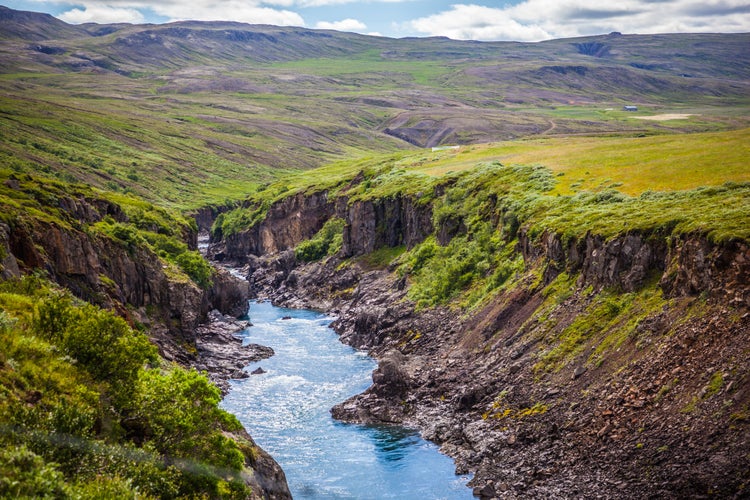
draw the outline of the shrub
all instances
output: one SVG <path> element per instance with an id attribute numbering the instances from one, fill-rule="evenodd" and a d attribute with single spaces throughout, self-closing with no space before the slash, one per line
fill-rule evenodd
<path id="1" fill-rule="evenodd" d="M 44 459 L 23 446 L 0 449 L 0 498 L 28 498 L 49 499 L 62 498 L 66 496 L 67 490 L 64 477 L 53 465 L 45 463 Z"/>
<path id="2" fill-rule="evenodd" d="M 38 304 L 33 323 L 37 332 L 58 346 L 64 353 L 72 358 L 97 381 L 105 381 L 109 383 L 114 397 L 120 399 L 129 397 L 136 380 L 139 369 L 146 363 L 157 359 L 156 349 L 142 333 L 132 330 L 123 319 L 111 313 L 87 304 L 75 307 L 69 294 L 57 292 Z"/>
<path id="3" fill-rule="evenodd" d="M 145 238 L 156 252 L 159 255 L 164 258 L 172 258 L 188 250 L 187 246 L 184 242 L 180 241 L 173 237 L 157 233 L 144 233 Z"/>
<path id="4" fill-rule="evenodd" d="M 267 199 L 265 199 L 256 206 L 251 208 L 239 208 L 220 214 L 212 225 L 211 232 L 214 238 L 224 238 L 238 233 L 253 226 L 264 219 L 272 203 Z"/>
<path id="5" fill-rule="evenodd" d="M 99 229 L 102 233 L 124 245 L 131 253 L 138 247 L 143 245 L 144 241 L 138 229 L 129 225 L 117 222 L 109 223 L 106 221 L 96 223 L 95 227 Z"/>
<path id="6" fill-rule="evenodd" d="M 219 408 L 221 392 L 199 373 L 176 367 L 166 371 L 148 366 L 156 360 L 156 350 L 140 332 L 133 331 L 119 316 L 76 300 L 68 293 L 52 289 L 50 284 L 34 277 L 0 284 L 0 306 L 3 326 L 0 330 L 0 420 L 5 424 L 0 427 L 0 498 L 140 498 L 247 498 L 249 491 L 242 478 L 246 458 L 242 446 L 229 434 L 242 429 L 237 419 Z M 25 297 L 39 301 L 35 309 Z"/>
<path id="7" fill-rule="evenodd" d="M 144 233 L 144 237 L 155 251 L 162 259 L 175 264 L 195 283 L 202 288 L 205 289 L 212 285 L 213 269 L 211 266 L 199 252 L 188 250 L 188 246 L 174 237 L 155 233 Z"/>
<path id="8" fill-rule="evenodd" d="M 235 431 L 242 428 L 236 418 L 217 407 L 221 397 L 220 391 L 201 374 L 180 368 L 174 368 L 166 372 L 155 370 L 142 371 L 137 392 L 134 416 L 143 432 L 143 436 L 154 450 L 172 460 L 187 459 L 182 471 L 183 480 L 182 491 L 192 490 L 205 491 L 213 496 L 217 496 L 221 482 L 215 471 L 217 467 L 231 473 L 230 482 L 234 490 L 241 492 L 246 490 L 239 473 L 243 469 L 245 458 L 237 443 L 225 435 L 221 431 Z"/>
<path id="9" fill-rule="evenodd" d="M 330 218 L 323 226 L 319 232 L 315 234 L 312 238 L 301 243 L 295 248 L 295 257 L 299 260 L 305 262 L 310 262 L 319 260 L 326 256 L 334 255 L 339 252 L 343 244 L 343 230 L 346 222 L 340 218 Z"/>
<path id="10" fill-rule="evenodd" d="M 174 258 L 175 262 L 197 285 L 204 289 L 209 288 L 212 284 L 213 269 L 209 263 L 196 251 L 187 251 Z"/>

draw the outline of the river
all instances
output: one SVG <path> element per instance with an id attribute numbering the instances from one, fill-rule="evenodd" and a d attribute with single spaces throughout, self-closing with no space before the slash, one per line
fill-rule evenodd
<path id="1" fill-rule="evenodd" d="M 291 492 L 295 499 L 404 499 L 472 499 L 471 490 L 466 486 L 469 476 L 455 476 L 453 460 L 438 451 L 435 445 L 424 440 L 413 430 L 390 426 L 363 426 L 340 423 L 332 419 L 329 412 L 330 407 L 369 387 L 376 362 L 365 354 L 343 344 L 328 326 L 332 319 L 318 312 L 277 308 L 268 303 L 254 303 L 250 303 L 249 316 L 253 325 L 241 333 L 245 341 L 270 346 L 277 352 L 273 357 L 247 366 L 248 372 L 260 367 L 266 372 L 243 380 L 232 381 L 232 389 L 222 403 L 222 407 L 237 416 L 256 441 L 276 459 L 285 471 Z"/>

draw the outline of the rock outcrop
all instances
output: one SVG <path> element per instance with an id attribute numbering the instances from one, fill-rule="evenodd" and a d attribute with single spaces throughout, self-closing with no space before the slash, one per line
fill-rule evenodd
<path id="1" fill-rule="evenodd" d="M 231 235 L 224 235 L 219 231 L 213 234 L 209 254 L 215 260 L 246 264 L 250 256 L 274 255 L 292 248 L 301 242 L 314 236 L 331 217 L 339 217 L 346 221 L 343 237 L 342 256 L 356 256 L 366 254 L 382 247 L 405 246 L 409 248 L 424 240 L 432 231 L 432 206 L 428 203 L 422 203 L 419 198 L 403 195 L 385 199 L 357 200 L 350 201 L 345 194 L 334 198 L 325 191 L 310 194 L 300 193 L 281 200 L 271 205 L 263 219 L 250 228 Z"/>
<path id="2" fill-rule="evenodd" d="M 564 243 L 558 233 L 546 232 L 534 243 L 530 239 L 526 230 L 519 232 L 519 246 L 528 267 L 540 260 L 547 266 L 545 279 L 547 283 L 562 271 L 580 275 L 580 283 L 600 287 L 616 287 L 626 292 L 632 292 L 642 287 L 650 277 L 659 276 L 659 285 L 668 297 L 681 297 L 707 294 L 718 299 L 728 300 L 737 305 L 750 306 L 750 289 L 747 285 L 750 279 L 750 247 L 748 243 L 734 240 L 719 244 L 713 243 L 704 235 L 699 234 L 672 236 L 659 232 L 645 233 L 632 232 L 618 237 L 607 239 L 590 234 L 580 239 L 572 239 Z"/>
<path id="3" fill-rule="evenodd" d="M 249 363 L 272 357 L 275 352 L 269 347 L 253 344 L 243 345 L 242 339 L 235 334 L 250 326 L 249 322 L 237 319 L 231 316 L 222 315 L 219 311 L 215 310 L 209 313 L 208 320 L 197 328 L 197 336 L 196 343 L 199 356 L 190 364 L 199 371 L 207 373 L 211 381 L 221 389 L 222 394 L 226 395 L 229 390 L 229 379 L 246 379 L 249 375 L 244 369 Z"/>
<path id="4" fill-rule="evenodd" d="M 428 203 L 419 204 L 419 200 L 406 196 L 399 196 L 391 198 L 356 201 L 348 205 L 345 215 L 346 224 L 343 235 L 342 255 L 347 256 L 363 255 L 382 247 L 394 247 L 402 245 L 410 248 L 424 240 L 432 231 L 432 206 Z"/>
<path id="5" fill-rule="evenodd" d="M 336 213 L 335 204 L 329 201 L 327 192 L 323 191 L 307 195 L 299 194 L 286 198 L 270 206 L 264 219 L 249 229 L 230 235 L 223 235 L 220 231 L 212 234 L 212 241 L 221 243 L 221 247 L 213 246 L 210 251 L 212 258 L 220 261 L 227 260 L 237 263 L 244 263 L 249 255 L 257 256 L 280 252 L 294 246 L 297 243 L 311 237 L 322 228 L 323 224 Z"/>
<path id="6" fill-rule="evenodd" d="M 333 325 L 345 343 L 367 350 L 381 361 L 370 389 L 333 408 L 334 417 L 359 423 L 397 423 L 417 427 L 456 460 L 458 472 L 474 472 L 475 494 L 482 498 L 555 498 L 601 496 L 613 499 L 652 496 L 671 498 L 713 493 L 727 497 L 740 494 L 750 481 L 747 450 L 750 440 L 748 419 L 750 362 L 745 354 L 750 345 L 750 253 L 746 241 L 714 243 L 702 234 L 669 235 L 663 232 L 631 232 L 610 239 L 591 234 L 567 240 L 550 230 L 532 239 L 528 228 L 517 229 L 517 251 L 523 256 L 527 275 L 477 309 L 464 314 L 440 307 L 417 311 L 407 295 L 409 282 L 387 269 L 373 269 L 340 258 L 364 254 L 382 246 L 415 244 L 432 232 L 442 244 L 464 231 L 459 220 L 427 230 L 430 210 L 421 206 L 419 215 L 402 200 L 399 211 L 378 207 L 378 203 L 347 203 L 344 249 L 338 257 L 311 264 L 297 263 L 291 251 L 245 256 L 252 293 L 285 306 L 322 308 L 339 316 Z M 555 359 L 553 350 L 583 326 L 575 320 L 620 295 L 637 303 L 618 302 L 604 310 L 614 318 L 597 329 L 588 329 L 566 354 Z M 549 288 L 564 272 L 571 280 L 557 296 Z M 409 211 L 418 222 L 409 226 L 401 216 Z M 659 305 L 650 307 L 641 294 Z M 283 247 L 295 245 L 292 237 Z"/>
<path id="7" fill-rule="evenodd" d="M 3 275 L 7 277 L 19 274 L 21 270 L 44 269 L 52 279 L 87 301 L 115 310 L 131 322 L 137 321 L 149 327 L 154 341 L 159 345 L 162 355 L 168 359 L 186 362 L 190 357 L 184 346 L 194 345 L 196 327 L 203 321 L 210 310 L 217 309 L 227 314 L 244 315 L 248 295 L 247 284 L 225 272 L 218 271 L 210 289 L 203 290 L 189 280 L 177 280 L 171 277 L 161 259 L 146 246 L 116 240 L 86 229 L 87 225 L 101 221 L 105 217 L 112 217 L 115 221 L 126 222 L 127 218 L 117 205 L 101 200 L 61 198 L 58 205 L 69 222 L 65 225 L 38 219 L 20 219 L 11 224 L 0 227 Z M 185 235 L 186 240 L 193 241 L 196 235 Z"/>
<path id="8" fill-rule="evenodd" d="M 20 269 L 17 260 L 10 249 L 10 235 L 11 231 L 9 225 L 0 223 L 0 279 L 4 280 L 7 279 L 20 276 Z"/>
<path id="9" fill-rule="evenodd" d="M 251 437 L 245 432 L 240 436 L 250 442 L 253 446 L 254 452 L 250 461 L 247 465 L 251 468 L 253 472 L 252 476 L 246 479 L 254 492 L 250 500 L 291 500 L 292 496 L 289 490 L 285 474 L 277 462 L 264 450 L 255 444 Z"/>

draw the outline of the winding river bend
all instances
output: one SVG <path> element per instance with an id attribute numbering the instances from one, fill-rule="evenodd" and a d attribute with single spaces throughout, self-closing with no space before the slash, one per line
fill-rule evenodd
<path id="1" fill-rule="evenodd" d="M 291 492 L 295 499 L 473 499 L 467 484 L 468 476 L 455 476 L 453 460 L 439 453 L 436 446 L 420 438 L 416 432 L 398 427 L 369 427 L 344 424 L 334 421 L 329 414 L 330 407 L 368 388 L 376 362 L 366 355 L 340 343 L 336 334 L 328 326 L 332 319 L 318 312 L 277 308 L 268 303 L 251 303 L 249 313 L 253 326 L 240 333 L 250 342 L 270 346 L 277 352 L 273 357 L 247 366 L 248 372 L 260 367 L 266 372 L 233 382 L 232 389 L 222 403 L 224 408 L 237 416 L 258 443 L 276 459 L 285 471 Z"/>

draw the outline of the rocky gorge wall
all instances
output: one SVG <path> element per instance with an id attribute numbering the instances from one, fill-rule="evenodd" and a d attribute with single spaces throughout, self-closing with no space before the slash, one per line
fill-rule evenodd
<path id="1" fill-rule="evenodd" d="M 196 366 L 206 362 L 199 354 L 196 343 L 198 333 L 211 340 L 227 343 L 237 340 L 228 332 L 222 338 L 205 323 L 209 312 L 215 309 L 235 317 L 247 314 L 248 283 L 233 276 L 226 270 L 215 268 L 210 287 L 203 289 L 188 279 L 171 275 L 163 260 L 144 244 L 124 244 L 87 227 L 109 217 L 126 224 L 129 220 L 118 205 L 103 200 L 80 198 L 62 198 L 58 201 L 61 218 L 48 220 L 42 217 L 16 217 L 8 223 L 0 222 L 0 280 L 12 279 L 28 272 L 41 272 L 82 299 L 115 311 L 135 326 L 137 322 L 147 328 L 149 337 L 158 345 L 161 357 L 187 366 Z M 253 491 L 252 498 L 259 500 L 286 500 L 291 498 L 283 471 L 270 455 L 255 444 L 245 430 L 236 431 L 236 437 L 252 446 L 246 463 L 250 472 L 245 479 Z M 196 248 L 197 234 L 183 234 L 190 248 Z"/>
<path id="2" fill-rule="evenodd" d="M 101 221 L 106 216 L 114 217 L 119 223 L 128 220 L 117 206 L 100 200 L 64 199 L 59 204 L 72 223 L 68 225 L 37 219 L 18 220 L 12 225 L 0 224 L 0 242 L 3 246 L 3 278 L 17 276 L 23 271 L 42 269 L 56 282 L 72 291 L 76 296 L 106 308 L 113 309 L 131 321 L 137 321 L 149 327 L 164 356 L 168 359 L 184 361 L 189 354 L 184 350 L 184 345 L 194 345 L 195 329 L 211 309 L 217 308 L 226 313 L 243 314 L 247 295 L 247 285 L 224 271 L 217 272 L 210 288 L 203 290 L 191 281 L 175 279 L 169 275 L 160 258 L 144 245 L 126 244 L 87 230 L 84 226 Z M 197 235 L 186 235 L 187 241 L 194 241 Z"/>
<path id="3" fill-rule="evenodd" d="M 411 248 L 425 239 L 432 231 L 432 205 L 421 203 L 410 196 L 398 196 L 393 198 L 356 201 L 347 206 L 346 210 L 342 215 L 346 222 L 343 234 L 342 255 L 348 257 L 367 254 L 381 247 L 389 247 L 404 246 Z"/>
<path id="4" fill-rule="evenodd" d="M 652 232 L 634 231 L 609 239 L 590 233 L 563 241 L 561 234 L 549 230 L 532 239 L 528 227 L 522 227 L 506 238 L 518 237 L 517 250 L 523 257 L 526 267 L 540 266 L 545 268 L 544 282 L 548 283 L 561 272 L 579 275 L 579 285 L 592 285 L 596 287 L 616 287 L 626 292 L 638 291 L 652 276 L 659 275 L 659 284 L 668 297 L 692 296 L 706 293 L 726 298 L 734 303 L 750 305 L 750 292 L 746 285 L 750 279 L 750 246 L 747 242 L 734 240 L 717 244 L 701 234 L 686 234 L 674 236 L 658 229 Z M 278 255 L 315 235 L 330 217 L 344 218 L 343 244 L 339 257 L 354 257 L 368 254 L 382 247 L 413 247 L 433 233 L 442 246 L 461 231 L 462 221 L 443 221 L 435 227 L 432 218 L 432 205 L 408 196 L 349 201 L 346 195 L 330 199 L 326 191 L 309 194 L 301 193 L 281 200 L 270 207 L 265 218 L 248 230 L 213 240 L 208 253 L 216 259 L 246 263 L 250 257 Z"/>
<path id="5" fill-rule="evenodd" d="M 357 200 L 350 202 L 346 196 L 330 197 L 326 190 L 309 194 L 301 193 L 283 199 L 271 205 L 263 219 L 248 229 L 229 235 L 214 234 L 209 252 L 214 259 L 245 263 L 249 257 L 276 254 L 293 247 L 316 234 L 330 218 L 337 217 L 345 220 L 342 255 L 347 256 L 363 255 L 385 246 L 392 247 L 402 245 L 410 248 L 423 240 L 432 232 L 432 207 L 408 196 L 397 196 L 383 199 Z"/>
<path id="6" fill-rule="evenodd" d="M 532 238 L 529 226 L 518 229 L 516 251 L 523 256 L 525 271 L 511 287 L 493 296 L 476 310 L 463 312 L 444 306 L 419 311 L 408 298 L 409 278 L 343 258 L 366 254 L 382 246 L 414 245 L 433 233 L 442 245 L 466 229 L 458 219 L 449 227 L 433 227 L 430 208 L 400 199 L 342 205 L 327 201 L 322 212 L 345 218 L 344 245 L 338 256 L 311 265 L 294 261 L 294 238 L 287 237 L 282 245 L 258 245 L 249 241 L 232 247 L 232 257 L 246 263 L 253 293 L 285 306 L 322 308 L 339 316 L 334 326 L 344 342 L 372 352 L 381 361 L 370 389 L 333 409 L 334 415 L 343 420 L 368 423 L 391 422 L 417 426 L 456 460 L 459 471 L 476 473 L 472 485 L 480 498 L 590 497 L 627 498 L 650 496 L 680 498 L 712 493 L 724 496 L 740 495 L 750 482 L 748 456 L 743 452 L 750 443 L 747 414 L 750 403 L 750 362 L 745 354 L 750 348 L 750 250 L 747 241 L 712 242 L 702 234 L 669 235 L 660 230 L 629 232 L 607 239 L 591 233 L 569 240 L 550 230 Z M 294 210 L 277 210 L 266 228 L 299 220 Z M 301 234 L 315 234 L 318 219 Z M 243 249 L 254 248 L 253 256 L 242 255 Z M 299 199 L 285 207 L 305 206 Z"/>
<path id="7" fill-rule="evenodd" d="M 658 231 L 650 233 L 631 232 L 614 238 L 607 239 L 589 233 L 581 238 L 573 238 L 564 244 L 559 234 L 547 232 L 535 241 L 529 237 L 527 229 L 519 232 L 519 248 L 528 267 L 538 260 L 547 266 L 547 283 L 561 271 L 580 275 L 578 286 L 615 287 L 625 292 L 632 292 L 642 288 L 650 277 L 659 276 L 659 285 L 667 297 L 676 298 L 707 294 L 739 306 L 750 307 L 750 246 L 747 242 L 734 240 L 718 244 L 712 242 L 704 235 L 699 234 L 671 236 Z"/>

